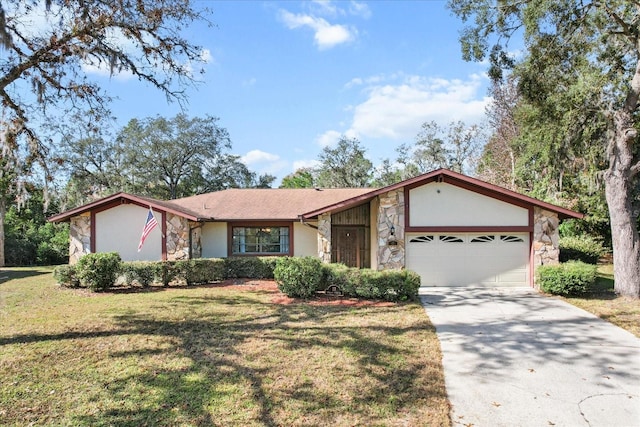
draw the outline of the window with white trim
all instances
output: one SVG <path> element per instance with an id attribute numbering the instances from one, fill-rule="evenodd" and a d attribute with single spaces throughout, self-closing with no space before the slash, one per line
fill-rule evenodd
<path id="1" fill-rule="evenodd" d="M 275 226 L 276 227 L 262 226 L 259 227 L 251 226 L 241 227 L 233 227 L 232 232 L 232 254 L 289 254 L 289 235 L 290 231 L 289 227 L 285 227 Z"/>

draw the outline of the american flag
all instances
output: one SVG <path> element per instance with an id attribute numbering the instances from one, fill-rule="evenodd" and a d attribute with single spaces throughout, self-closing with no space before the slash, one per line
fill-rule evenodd
<path id="1" fill-rule="evenodd" d="M 140 241 L 138 247 L 138 252 L 140 252 L 145 241 L 147 237 L 150 233 L 158 224 L 156 219 L 151 208 L 149 208 L 148 216 L 143 229 Z"/>

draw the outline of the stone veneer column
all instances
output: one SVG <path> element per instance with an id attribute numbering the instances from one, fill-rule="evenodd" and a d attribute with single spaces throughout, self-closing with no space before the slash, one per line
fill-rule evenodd
<path id="1" fill-rule="evenodd" d="M 190 221 L 189 226 L 191 230 L 191 258 L 202 258 L 202 246 L 201 241 L 202 229 L 203 223 L 191 222 Z"/>
<path id="2" fill-rule="evenodd" d="M 167 260 L 171 261 L 189 259 L 189 223 L 187 219 L 177 215 L 169 213 L 167 213 L 166 222 L 166 244 Z"/>
<path id="3" fill-rule="evenodd" d="M 318 220 L 318 255 L 323 263 L 331 263 L 331 213 L 327 213 L 319 215 Z"/>
<path id="4" fill-rule="evenodd" d="M 559 219 L 557 213 L 551 212 L 535 206 L 534 211 L 534 227 L 533 240 L 532 244 L 534 253 L 534 272 L 537 266 L 544 265 L 554 265 L 559 263 Z"/>
<path id="5" fill-rule="evenodd" d="M 397 269 L 401 269 L 405 267 L 405 236 L 404 227 L 405 223 L 404 212 L 405 207 L 404 200 L 404 189 L 403 188 L 380 195 L 379 198 L 377 231 L 378 239 L 377 252 L 378 270 Z M 393 224 L 395 235 L 391 236 L 390 229 Z M 389 242 L 395 242 L 395 245 L 390 245 Z"/>
<path id="6" fill-rule="evenodd" d="M 91 249 L 91 216 L 89 212 L 70 218 L 70 227 L 69 264 L 76 264 L 79 259 L 84 255 L 90 253 Z"/>

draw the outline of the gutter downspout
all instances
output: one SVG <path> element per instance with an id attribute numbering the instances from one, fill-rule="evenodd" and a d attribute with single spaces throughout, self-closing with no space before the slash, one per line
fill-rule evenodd
<path id="1" fill-rule="evenodd" d="M 302 215 L 299 215 L 299 219 L 301 224 L 307 226 L 316 230 L 318 230 L 318 226 L 313 225 L 306 222 L 305 221 Z"/>

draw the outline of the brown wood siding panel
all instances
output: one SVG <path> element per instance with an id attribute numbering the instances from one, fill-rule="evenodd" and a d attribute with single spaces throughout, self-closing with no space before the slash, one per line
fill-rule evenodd
<path id="1" fill-rule="evenodd" d="M 351 225 L 370 226 L 370 208 L 368 203 L 347 210 L 332 214 L 332 225 Z"/>
<path id="2" fill-rule="evenodd" d="M 361 226 L 343 226 L 332 226 L 332 232 L 331 236 L 332 242 L 332 257 L 331 262 L 344 264 L 350 267 L 363 268 L 370 268 L 371 264 L 370 228 Z"/>

